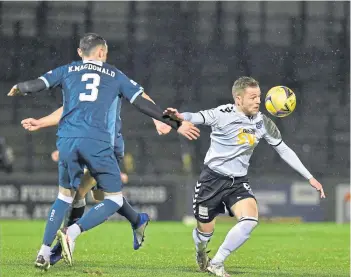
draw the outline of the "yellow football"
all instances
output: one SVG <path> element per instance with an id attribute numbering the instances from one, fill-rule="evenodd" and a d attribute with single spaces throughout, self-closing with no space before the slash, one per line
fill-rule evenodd
<path id="1" fill-rule="evenodd" d="M 265 106 L 268 112 L 272 115 L 278 117 L 285 117 L 289 115 L 295 110 L 296 104 L 296 96 L 294 92 L 292 90 L 287 87 L 283 86 L 277 86 L 272 88 L 267 92 L 267 94 L 265 100 Z"/>

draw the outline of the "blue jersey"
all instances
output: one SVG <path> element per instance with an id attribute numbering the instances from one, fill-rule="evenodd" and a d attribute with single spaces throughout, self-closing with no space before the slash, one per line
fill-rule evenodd
<path id="1" fill-rule="evenodd" d="M 109 142 L 113 147 L 121 127 L 120 109 L 122 97 L 126 98 L 132 104 L 136 97 L 143 93 L 143 88 L 125 75 L 115 67 L 106 63 L 95 61 L 86 61 L 86 60 L 71 63 L 52 70 L 40 77 L 45 83 L 48 88 L 61 87 L 63 95 L 63 113 L 59 125 L 57 133 L 58 137 L 77 138 L 89 138 Z"/>
<path id="2" fill-rule="evenodd" d="M 121 131 L 122 126 L 120 114 L 122 106 L 122 103 L 121 98 L 119 102 L 118 100 L 117 111 L 117 115 L 116 113 L 117 118 L 116 118 L 115 135 L 115 139 L 114 146 L 116 147 L 120 141 L 120 137 L 122 136 Z"/>

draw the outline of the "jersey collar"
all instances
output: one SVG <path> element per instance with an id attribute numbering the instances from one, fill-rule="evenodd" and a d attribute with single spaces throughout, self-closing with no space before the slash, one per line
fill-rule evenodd
<path id="1" fill-rule="evenodd" d="M 103 62 L 95 60 L 83 60 L 83 64 L 88 63 L 94 64 L 99 66 L 103 66 Z"/>

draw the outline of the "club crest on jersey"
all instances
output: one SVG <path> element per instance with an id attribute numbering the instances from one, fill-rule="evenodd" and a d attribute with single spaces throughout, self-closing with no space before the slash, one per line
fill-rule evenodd
<path id="1" fill-rule="evenodd" d="M 256 127 L 257 129 L 261 129 L 263 125 L 263 120 L 260 120 L 260 121 L 256 123 Z"/>

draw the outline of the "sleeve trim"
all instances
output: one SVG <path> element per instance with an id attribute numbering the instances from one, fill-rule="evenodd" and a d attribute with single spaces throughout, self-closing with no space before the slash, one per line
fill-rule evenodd
<path id="1" fill-rule="evenodd" d="M 272 145 L 271 143 L 271 146 L 276 147 L 280 145 L 283 141 L 282 139 L 278 144 Z"/>
<path id="2" fill-rule="evenodd" d="M 50 87 L 49 83 L 45 77 L 42 76 L 38 78 L 41 79 L 43 82 L 44 80 L 44 82 L 46 86 L 46 88 L 49 88 Z"/>
<path id="3" fill-rule="evenodd" d="M 130 100 L 130 103 L 133 103 L 135 101 L 136 97 L 143 93 L 144 91 L 144 90 L 142 87 L 140 90 L 136 92 Z"/>
<path id="4" fill-rule="evenodd" d="M 203 123 L 207 122 L 206 121 L 204 116 L 202 112 L 200 110 L 199 113 L 202 117 L 204 122 Z"/>

